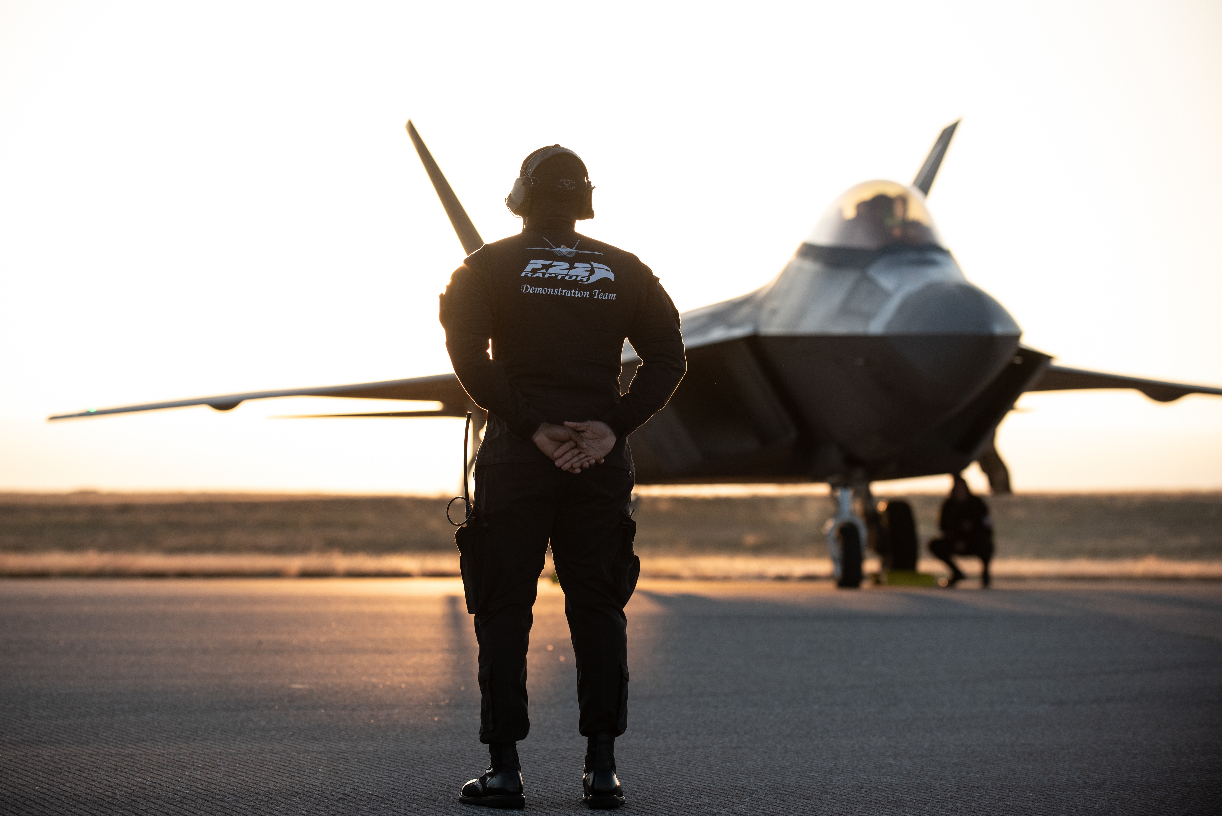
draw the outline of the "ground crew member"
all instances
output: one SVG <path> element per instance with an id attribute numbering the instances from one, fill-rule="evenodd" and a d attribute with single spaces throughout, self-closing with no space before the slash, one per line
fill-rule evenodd
<path id="1" fill-rule="evenodd" d="M 966 577 L 953 560 L 953 555 L 972 555 L 982 559 L 982 588 L 988 588 L 990 584 L 990 563 L 994 550 L 992 523 L 986 503 L 980 498 L 972 494 L 965 480 L 960 475 L 955 475 L 951 494 L 942 505 L 939 525 L 942 532 L 942 538 L 932 540 L 928 545 L 931 553 L 949 566 L 953 573 L 945 585 L 952 587 Z"/>
<path id="2" fill-rule="evenodd" d="M 587 168 L 575 153 L 557 145 L 537 150 L 528 156 L 505 204 L 525 221 L 520 234 L 481 247 L 455 271 L 441 301 L 441 317 L 453 369 L 470 397 L 488 412 L 488 424 L 475 468 L 475 514 L 457 533 L 468 612 L 474 614 L 481 698 L 480 741 L 489 745 L 490 768 L 462 788 L 461 802 L 496 807 L 523 807 L 525 802 L 516 745 L 529 731 L 526 664 L 532 609 L 549 539 L 576 655 L 580 733 L 588 738 L 583 774 L 584 801 L 592 808 L 615 808 L 625 801 L 615 770 L 614 739 L 626 729 L 628 680 L 625 607 L 640 572 L 633 549 L 635 523 L 627 512 L 635 475 L 626 437 L 664 406 L 687 370 L 677 312 L 656 276 L 635 255 L 576 233 L 575 221 L 594 217 Z M 641 362 L 627 394 L 620 395 L 621 352 L 627 337 Z"/>

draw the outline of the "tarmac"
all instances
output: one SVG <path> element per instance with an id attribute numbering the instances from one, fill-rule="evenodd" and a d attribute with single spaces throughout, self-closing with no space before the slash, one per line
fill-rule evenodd
<path id="1" fill-rule="evenodd" d="M 643 581 L 629 607 L 630 729 L 616 744 L 628 813 L 768 814 L 1218 813 L 1222 799 L 1222 582 L 1002 582 L 991 591 L 883 588 L 843 591 L 815 581 Z M 460 784 L 481 772 L 487 756 L 479 742 L 475 642 L 456 579 L 0 580 L 0 814 L 478 814 L 456 800 Z M 558 587 L 541 582 L 530 655 L 532 734 L 521 745 L 529 812 L 579 812 L 583 740 L 576 731 L 575 669 Z"/>

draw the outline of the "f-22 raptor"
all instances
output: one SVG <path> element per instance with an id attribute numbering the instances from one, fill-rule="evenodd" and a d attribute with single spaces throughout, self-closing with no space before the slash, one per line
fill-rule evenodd
<path id="1" fill-rule="evenodd" d="M 996 492 L 1009 492 L 1009 474 L 994 445 L 996 429 L 1023 392 L 1129 388 L 1165 403 L 1193 393 L 1222 395 L 1220 388 L 1165 382 L 1056 366 L 1050 355 L 1021 344 L 1019 325 L 1001 304 L 967 279 L 939 233 L 925 201 L 959 122 L 944 128 L 911 185 L 879 180 L 856 185 L 836 199 L 779 274 L 765 286 L 740 297 L 682 314 L 689 372 L 668 405 L 630 438 L 639 484 L 808 481 L 829 483 L 840 506 L 828 537 L 840 586 L 858 585 L 866 527 L 853 508 L 853 496 L 867 497 L 873 481 L 958 472 L 978 460 Z M 452 373 L 434 376 L 345 385 L 233 394 L 88 411 L 51 417 L 61 419 L 200 405 L 226 411 L 248 400 L 288 396 L 325 396 L 438 402 L 435 410 L 321 416 L 460 417 L 478 410 Z M 484 243 L 410 120 L 406 129 L 466 253 L 472 253 Z M 915 568 L 916 538 L 908 505 L 892 501 L 877 526 L 890 534 L 887 556 L 893 568 Z M 627 344 L 622 359 L 621 384 L 626 391 L 639 361 Z M 574 247 L 552 248 L 565 257 L 581 252 Z"/>

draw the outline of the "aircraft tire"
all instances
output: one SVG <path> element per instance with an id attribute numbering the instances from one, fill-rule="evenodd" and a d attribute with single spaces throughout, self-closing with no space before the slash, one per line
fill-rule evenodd
<path id="1" fill-rule="evenodd" d="M 915 518 L 910 504 L 905 501 L 898 500 L 888 502 L 884 512 L 889 542 L 890 568 L 896 570 L 913 571 L 917 570 L 918 548 L 918 538 Z"/>
<path id="2" fill-rule="evenodd" d="M 838 531 L 841 549 L 840 556 L 840 574 L 837 580 L 837 587 L 842 588 L 859 588 L 862 578 L 862 561 L 863 557 L 859 531 L 854 524 L 842 524 Z"/>

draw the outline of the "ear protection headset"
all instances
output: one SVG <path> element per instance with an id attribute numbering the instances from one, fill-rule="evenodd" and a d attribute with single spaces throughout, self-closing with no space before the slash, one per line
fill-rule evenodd
<path id="1" fill-rule="evenodd" d="M 519 177 L 515 180 L 509 194 L 505 200 L 506 206 L 514 215 L 522 216 L 526 214 L 533 192 L 541 187 L 542 182 L 533 174 L 544 161 L 560 154 L 567 154 L 572 156 L 585 167 L 584 163 L 575 152 L 558 144 L 537 150 L 528 155 L 522 164 Z M 557 190 L 568 190 L 582 188 L 583 198 L 576 220 L 593 219 L 592 196 L 593 186 L 585 176 L 579 181 L 561 179 L 554 183 Z"/>

